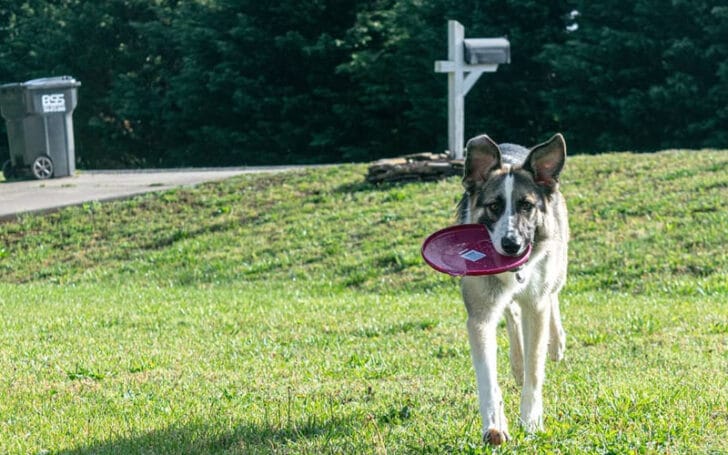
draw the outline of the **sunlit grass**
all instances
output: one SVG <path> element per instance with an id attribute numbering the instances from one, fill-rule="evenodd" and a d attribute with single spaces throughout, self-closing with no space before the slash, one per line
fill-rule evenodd
<path id="1" fill-rule="evenodd" d="M 476 392 L 456 280 L 430 271 L 419 258 L 420 241 L 430 232 L 450 224 L 460 189 L 458 180 L 377 187 L 363 183 L 364 166 L 343 166 L 268 176 L 244 176 L 224 182 L 104 204 L 90 204 L 0 225 L 0 346 L 0 453 L 490 453 L 480 443 Z M 508 373 L 504 329 L 500 334 L 499 368 L 514 439 L 499 453 L 722 453 L 728 451 L 728 279 L 724 247 L 728 222 L 728 155 L 724 152 L 674 152 L 651 155 L 614 154 L 570 159 L 562 184 L 570 206 L 572 236 L 569 284 L 561 297 L 568 342 L 565 361 L 547 366 L 546 433 L 529 437 L 517 429 L 518 391 Z"/>

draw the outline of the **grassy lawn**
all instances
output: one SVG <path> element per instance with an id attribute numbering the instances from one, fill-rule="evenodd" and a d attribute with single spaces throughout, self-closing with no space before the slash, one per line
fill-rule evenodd
<path id="1" fill-rule="evenodd" d="M 0 454 L 287 453 L 492 453 L 479 442 L 480 420 L 457 281 L 426 268 L 418 253 L 425 235 L 452 223 L 460 188 L 457 177 L 442 182 L 373 187 L 363 182 L 364 166 L 350 165 L 284 174 L 243 176 L 223 182 L 103 204 L 88 204 L 43 216 L 28 216 L 0 227 Z M 646 155 L 616 154 L 571 157 L 563 176 L 563 190 L 569 203 L 572 233 L 569 283 L 562 297 L 562 314 L 567 335 L 566 360 L 547 365 L 545 433 L 529 437 L 517 428 L 518 391 L 508 372 L 505 330 L 500 331 L 499 369 L 514 440 L 493 453 L 728 453 L 728 210 L 728 151 L 679 152 Z"/>

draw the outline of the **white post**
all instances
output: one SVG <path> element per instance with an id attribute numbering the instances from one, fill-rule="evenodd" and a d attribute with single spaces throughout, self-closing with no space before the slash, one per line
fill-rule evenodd
<path id="1" fill-rule="evenodd" d="M 448 146 L 451 159 L 463 159 L 464 153 L 464 97 L 474 85 L 483 72 L 493 72 L 497 71 L 498 63 L 466 64 L 464 56 L 464 27 L 458 21 L 448 20 L 448 61 L 435 61 L 435 72 L 448 73 Z"/>
<path id="2" fill-rule="evenodd" d="M 448 72 L 448 144 L 451 158 L 458 159 L 463 159 L 464 133 L 464 72 L 462 67 L 464 48 L 464 28 L 458 21 L 450 20 L 448 23 L 448 60 L 456 63 L 454 71 Z"/>

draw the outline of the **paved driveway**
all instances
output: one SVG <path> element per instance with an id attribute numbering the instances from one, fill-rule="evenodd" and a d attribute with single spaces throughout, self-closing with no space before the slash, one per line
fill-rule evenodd
<path id="1" fill-rule="evenodd" d="M 45 212 L 68 206 L 94 201 L 105 201 L 125 198 L 144 193 L 155 191 L 161 191 L 181 186 L 193 186 L 204 182 L 222 180 L 244 173 L 281 172 L 304 167 L 302 166 L 271 166 L 267 167 L 194 169 L 154 170 L 117 172 L 113 171 L 90 171 L 78 172 L 75 176 L 55 179 L 43 180 L 6 181 L 0 182 L 0 220 L 11 219 L 22 213 Z"/>

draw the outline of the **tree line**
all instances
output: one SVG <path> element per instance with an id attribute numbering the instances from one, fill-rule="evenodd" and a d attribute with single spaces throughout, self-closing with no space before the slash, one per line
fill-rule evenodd
<path id="1" fill-rule="evenodd" d="M 466 137 L 486 131 L 496 140 L 534 145 L 558 130 L 565 133 L 572 153 L 595 153 L 612 150 L 649 151 L 673 147 L 728 147 L 728 5 L 716 0 L 281 0 L 274 2 L 245 0 L 0 0 L 0 83 L 19 82 L 33 78 L 69 74 L 81 82 L 78 107 L 74 115 L 76 151 L 81 167 L 236 165 L 360 161 L 423 151 L 443 151 L 447 146 L 446 76 L 433 72 L 433 61 L 447 58 L 446 21 L 453 18 L 464 24 L 467 37 L 507 36 L 511 43 L 513 62 L 482 78 L 466 97 Z"/>

